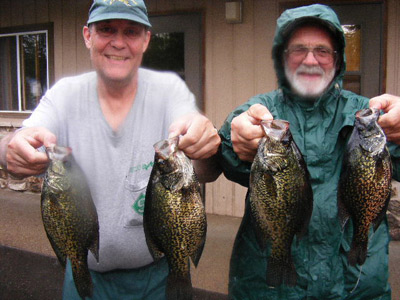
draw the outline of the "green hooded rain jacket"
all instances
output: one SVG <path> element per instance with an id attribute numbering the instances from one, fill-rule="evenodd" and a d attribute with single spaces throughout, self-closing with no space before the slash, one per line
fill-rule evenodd
<path id="1" fill-rule="evenodd" d="M 230 298 L 239 300 L 254 299 L 391 299 L 391 290 L 388 281 L 388 252 L 389 236 L 386 218 L 374 234 L 370 230 L 368 256 L 363 266 L 350 267 L 346 255 L 350 248 L 352 233 L 352 221 L 348 222 L 343 233 L 337 217 L 337 189 L 341 168 L 343 153 L 355 119 L 355 112 L 368 106 L 369 99 L 342 89 L 342 80 L 345 70 L 345 57 L 344 53 L 345 41 L 344 34 L 336 14 L 329 7 L 321 5 L 312 5 L 285 11 L 278 20 L 272 51 L 279 86 L 278 90 L 256 96 L 237 108 L 230 114 L 220 130 L 222 140 L 220 161 L 225 175 L 228 179 L 248 187 L 251 163 L 240 160 L 233 150 L 230 135 L 232 119 L 248 109 L 252 105 L 258 103 L 266 106 L 275 118 L 288 120 L 293 137 L 304 157 L 310 173 L 314 199 L 313 211 L 307 234 L 299 243 L 292 244 L 292 254 L 298 277 L 297 286 L 293 287 L 282 285 L 276 289 L 266 285 L 267 250 L 262 251 L 257 244 L 249 213 L 249 206 L 246 202 L 245 213 L 235 241 L 231 259 L 229 290 Z M 291 93 L 284 75 L 282 60 L 282 55 L 288 33 L 306 19 L 318 20 L 328 26 L 334 34 L 337 45 L 339 67 L 334 80 L 324 94 L 314 102 L 304 100 Z M 395 145 L 390 145 L 395 179 L 400 179 L 399 167 L 400 148 Z"/>

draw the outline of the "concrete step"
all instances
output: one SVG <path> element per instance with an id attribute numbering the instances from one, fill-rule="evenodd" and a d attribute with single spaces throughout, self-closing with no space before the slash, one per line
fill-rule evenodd
<path id="1" fill-rule="evenodd" d="M 31 299 L 52 300 L 61 299 L 62 294 L 63 270 L 56 258 L 42 255 L 14 248 L 4 246 L 0 246 L 0 299 L 6 300 L 19 299 Z"/>
<path id="2" fill-rule="evenodd" d="M 63 270 L 56 258 L 14 248 L 0 245 L 0 299 L 5 300 L 53 300 L 62 299 Z M 227 295 L 217 293 L 194 288 L 193 300 L 228 300 Z"/>
<path id="3" fill-rule="evenodd" d="M 0 299 L 46 299 L 44 298 L 35 298 L 36 291 L 30 291 L 30 288 L 23 289 L 24 286 L 40 289 L 46 289 L 34 278 L 42 278 L 41 269 L 45 269 L 53 262 L 57 262 L 56 258 L 45 233 L 40 214 L 40 194 L 24 193 L 0 189 L 0 245 L 5 253 L 0 253 L 0 295 Z M 206 244 L 201 259 L 197 268 L 191 268 L 191 274 L 193 286 L 196 290 L 196 295 L 200 295 L 198 299 L 227 299 L 229 261 L 234 239 L 241 220 L 237 218 L 212 215 L 208 215 L 208 228 Z M 36 265 L 39 273 L 25 280 L 22 275 L 25 270 L 28 277 L 30 268 L 24 268 L 24 264 L 18 265 L 18 257 L 23 257 L 27 262 L 31 259 Z M 15 288 L 15 293 L 32 293 L 32 298 L 5 298 L 1 291 L 6 290 L 8 294 Z M 21 280 L 25 283 L 21 286 L 18 282 L 18 273 L 14 274 L 15 283 L 11 281 L 4 274 L 14 268 L 14 259 L 16 266 L 14 270 L 21 270 Z M 50 269 L 45 272 L 56 280 L 58 286 L 62 285 L 63 277 L 52 276 L 54 270 Z M 23 288 L 19 291 L 18 285 Z M 10 268 L 5 267 L 9 263 Z"/>
<path id="4" fill-rule="evenodd" d="M 40 212 L 40 196 L 35 194 L 15 192 L 0 189 L 0 299 L 22 299 L 48 299 L 57 300 L 61 292 L 63 277 L 62 270 L 57 261 L 43 228 Z M 192 282 L 196 290 L 197 299 L 227 299 L 229 264 L 230 257 L 235 236 L 242 218 L 213 215 L 207 215 L 208 225 L 207 239 L 201 260 L 197 268 L 191 268 Z M 400 241 L 391 241 L 390 246 L 390 281 L 392 288 L 392 299 L 400 299 Z M 42 294 L 46 291 L 55 297 L 46 298 Z M 30 263 L 37 266 L 36 270 Z"/>

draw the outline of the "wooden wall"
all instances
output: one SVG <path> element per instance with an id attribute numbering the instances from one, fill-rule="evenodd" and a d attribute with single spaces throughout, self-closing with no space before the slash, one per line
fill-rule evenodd
<path id="1" fill-rule="evenodd" d="M 82 29 L 87 20 L 88 10 L 92 1 L 87 0 L 0 0 L 0 26 L 5 27 L 43 23 L 54 22 L 54 43 L 55 79 L 80 73 L 90 69 L 90 62 L 88 53 L 83 42 L 82 33 Z"/>
<path id="2" fill-rule="evenodd" d="M 227 24 L 224 19 L 225 0 L 147 0 L 146 2 L 150 15 L 169 14 L 180 12 L 199 11 L 204 13 L 205 40 L 204 45 L 205 72 L 204 76 L 205 114 L 213 121 L 217 128 L 221 126 L 229 112 L 255 94 L 266 92 L 276 88 L 276 80 L 270 53 L 275 27 L 275 23 L 278 16 L 280 0 L 244 0 L 244 18 L 242 24 Z M 6 27 L 39 23 L 54 22 L 55 79 L 84 72 L 91 69 L 88 53 L 84 45 L 81 32 L 83 26 L 86 22 L 91 0 L 0 0 L 0 27 Z M 245 188 L 230 182 L 222 176 L 214 183 L 206 185 L 207 212 L 211 213 L 235 216 L 243 216 Z M 400 13 L 400 0 L 388 0 L 388 29 L 386 83 L 387 92 L 400 95 L 400 22 L 398 17 Z"/>
<path id="3" fill-rule="evenodd" d="M 224 13 L 225 1 L 208 1 L 206 17 L 206 94 L 206 115 L 210 117 L 219 129 L 227 116 L 233 109 L 246 101 L 255 94 L 269 91 L 276 88 L 276 81 L 273 70 L 273 64 L 270 53 L 271 44 L 273 37 L 278 6 L 276 1 L 267 1 L 253 0 L 255 1 L 244 1 L 243 24 L 226 24 Z M 244 208 L 245 188 L 229 181 L 222 175 L 215 183 L 206 185 L 207 210 L 211 212 L 224 215 L 241 216 Z"/>
<path id="4" fill-rule="evenodd" d="M 386 92 L 396 95 L 400 95 L 400 17 L 400 1 L 396 0 L 388 0 L 388 21 L 387 44 L 386 83 Z"/>

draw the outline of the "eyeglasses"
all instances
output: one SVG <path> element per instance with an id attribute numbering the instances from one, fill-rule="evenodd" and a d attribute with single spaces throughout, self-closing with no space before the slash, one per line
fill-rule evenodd
<path id="1" fill-rule="evenodd" d="M 298 63 L 302 62 L 305 59 L 309 52 L 312 52 L 315 58 L 319 63 L 323 65 L 325 64 L 329 64 L 333 62 L 335 57 L 336 57 L 337 51 L 335 51 L 325 47 L 319 47 L 311 48 L 303 46 L 295 46 L 284 50 L 284 51 L 293 62 Z"/>

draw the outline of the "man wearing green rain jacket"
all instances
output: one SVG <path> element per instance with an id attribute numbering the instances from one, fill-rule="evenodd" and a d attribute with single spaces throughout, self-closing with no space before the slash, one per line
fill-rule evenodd
<path id="1" fill-rule="evenodd" d="M 250 299 L 391 299 L 391 290 L 388 281 L 388 251 L 389 237 L 387 219 L 383 221 L 375 233 L 370 232 L 367 261 L 361 266 L 352 267 L 348 264 L 346 254 L 350 248 L 353 227 L 349 221 L 343 233 L 337 215 L 337 189 L 343 153 L 355 119 L 355 112 L 370 105 L 382 109 L 391 99 L 400 105 L 400 99 L 390 95 L 383 95 L 392 98 L 383 100 L 379 98 L 374 105 L 366 98 L 342 89 L 342 79 L 345 72 L 345 38 L 339 21 L 333 10 L 324 5 L 313 5 L 285 11 L 278 20 L 272 52 L 279 85 L 279 89 L 266 94 L 257 95 L 233 111 L 220 129 L 221 143 L 221 166 L 227 178 L 248 188 L 251 164 L 257 149 L 262 133 L 259 123 L 263 119 L 284 119 L 289 121 L 292 135 L 304 157 L 310 173 L 314 199 L 314 207 L 307 234 L 300 242 L 292 244 L 292 255 L 298 276 L 297 285 L 293 287 L 284 284 L 274 289 L 266 285 L 267 252 L 260 249 L 257 243 L 247 203 L 242 223 L 236 238 L 231 260 L 229 290 L 230 298 L 239 300 Z M 400 148 L 394 144 L 390 144 L 395 179 L 400 179 L 399 166 Z"/>

